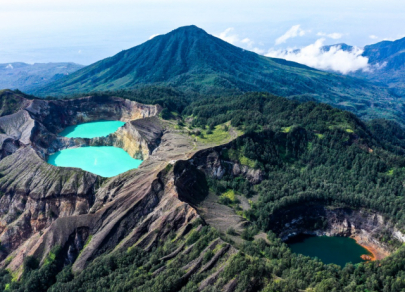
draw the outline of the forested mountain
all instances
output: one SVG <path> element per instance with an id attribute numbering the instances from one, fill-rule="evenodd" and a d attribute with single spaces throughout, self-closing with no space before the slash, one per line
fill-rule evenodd
<path id="1" fill-rule="evenodd" d="M 371 45 L 365 46 L 364 51 L 362 55 L 369 58 L 370 70 L 364 72 L 362 71 L 356 72 L 353 76 L 364 77 L 372 81 L 380 82 L 389 86 L 394 94 L 401 95 L 401 96 L 405 95 L 405 38 L 394 41 L 384 41 Z"/>
<path id="2" fill-rule="evenodd" d="M 403 121 L 402 100 L 390 94 L 386 89 L 361 80 L 350 77 L 327 73 L 298 64 L 280 59 L 269 58 L 241 49 L 219 39 L 194 26 L 179 28 L 167 34 L 158 36 L 136 47 L 123 51 L 112 57 L 97 62 L 40 89 L 29 92 L 41 95 L 66 95 L 70 94 L 110 90 L 127 89 L 148 84 L 169 86 L 201 93 L 207 93 L 220 90 L 236 90 L 244 92 L 253 91 L 263 91 L 282 96 L 305 100 L 315 100 L 331 104 L 341 108 L 346 109 L 366 118 L 383 117 Z"/>
<path id="3" fill-rule="evenodd" d="M 17 89 L 28 92 L 44 86 L 76 71 L 84 67 L 81 65 L 73 63 L 42 63 L 28 64 L 19 62 L 17 63 L 12 63 L 0 64 L 0 89 Z"/>
<path id="4" fill-rule="evenodd" d="M 243 50 L 210 35 L 194 26 L 180 28 L 66 76 L 36 91 L 41 97 L 10 90 L 0 90 L 0 290 L 20 292 L 145 292 L 226 292 L 369 291 L 400 292 L 405 290 L 405 138 L 402 100 L 388 89 L 363 80 L 324 72 L 284 60 L 268 58 Z M 48 158 L 57 152 L 75 147 L 112 146 L 122 148 L 132 157 L 140 157 L 144 161 L 138 168 L 107 178 L 73 167 L 58 167 L 48 163 Z M 355 265 L 348 263 L 343 267 L 293 253 L 284 241 L 297 234 L 306 234 L 350 237 L 372 250 L 373 257 Z M 125 125 L 106 137 L 72 138 L 58 136 L 67 127 L 100 120 L 124 121 Z M 383 56 L 374 52 L 376 60 Z"/>
<path id="5" fill-rule="evenodd" d="M 12 100 L 0 122 L 1 126 L 22 110 L 27 110 L 36 120 L 35 143 L 21 148 L 0 161 L 0 190 L 4 193 L 0 202 L 5 206 L 13 202 L 13 210 L 1 210 L 0 215 L 12 223 L 2 235 L 2 266 L 0 284 L 8 291 L 78 291 L 301 291 L 402 291 L 405 287 L 404 247 L 398 235 L 405 229 L 405 185 L 405 131 L 395 123 L 380 120 L 364 123 L 353 114 L 324 104 L 309 102 L 302 103 L 264 93 L 228 93 L 215 96 L 196 96 L 192 100 L 179 90 L 161 87 L 149 87 L 133 91 L 112 93 L 57 101 L 29 100 L 21 93 L 3 92 L 2 98 Z M 44 150 L 51 134 L 45 128 L 57 127 L 60 117 L 76 116 L 75 108 L 79 107 L 79 118 L 95 112 L 106 113 L 110 102 L 113 110 L 119 106 L 119 99 L 111 95 L 144 102 L 157 103 L 164 108 L 160 116 L 170 120 L 147 118 L 138 121 L 150 133 L 163 132 L 155 138 L 161 143 L 139 169 L 107 180 L 97 179 L 71 168 L 65 175 L 36 158 L 34 165 L 40 165 L 32 171 L 34 153 L 26 154 L 39 146 Z M 379 261 L 346 266 L 326 265 L 318 260 L 292 253 L 279 237 L 293 222 L 300 221 L 307 230 L 325 230 L 342 219 L 343 237 L 350 229 L 352 217 L 335 218 L 343 209 L 352 214 L 360 212 L 360 220 L 373 219 L 364 226 L 356 225 L 356 232 L 368 231 L 371 239 L 392 252 L 391 256 Z M 301 208 L 314 216 L 322 207 L 333 216 L 323 214 L 307 218 Z M 73 200 L 79 200 L 80 213 L 70 207 Z M 17 171 L 23 171 L 25 175 L 14 177 Z M 95 179 L 93 188 L 88 189 L 91 179 Z M 82 205 L 88 201 L 91 208 L 86 209 Z M 23 263 L 20 257 L 29 251 Z M 49 108 L 58 113 L 47 114 Z M 46 182 L 38 190 L 37 183 Z M 4 126 L 7 135 L 11 132 Z"/>
<path id="6" fill-rule="evenodd" d="M 365 46 L 361 56 L 368 58 L 369 67 L 365 70 L 359 70 L 348 74 L 351 76 L 366 79 L 370 81 L 379 83 L 388 86 L 392 95 L 404 96 L 405 92 L 405 38 L 393 41 L 384 41 L 374 44 Z M 322 47 L 322 50 L 329 51 L 331 47 L 337 47 L 344 51 L 352 51 L 353 47 L 344 43 L 332 45 Z"/>

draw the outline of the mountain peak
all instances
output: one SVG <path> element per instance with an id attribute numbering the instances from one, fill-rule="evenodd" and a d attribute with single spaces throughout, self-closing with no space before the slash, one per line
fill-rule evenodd
<path id="1" fill-rule="evenodd" d="M 182 31 L 189 31 L 187 32 L 195 31 L 207 33 L 202 29 L 200 28 L 195 25 L 189 25 L 187 26 L 183 26 L 175 29 L 171 32 Z"/>
<path id="2" fill-rule="evenodd" d="M 201 37 L 210 35 L 207 32 L 200 28 L 194 25 L 190 25 L 188 26 L 183 26 L 173 30 L 165 35 L 170 37 L 175 36 L 183 37 L 186 36 Z"/>
<path id="3" fill-rule="evenodd" d="M 344 99 L 349 95 L 354 99 L 360 93 L 369 92 L 370 96 L 379 95 L 383 97 L 387 96 L 386 92 L 377 93 L 371 85 L 363 84 L 362 89 L 358 89 L 359 80 L 324 73 L 297 63 L 291 62 L 285 60 L 268 58 L 242 49 L 211 35 L 194 25 L 178 28 L 166 34 L 162 35 L 133 48 L 123 51 L 112 57 L 100 61 L 44 87 L 33 93 L 43 95 L 56 95 L 110 90 L 131 89 L 139 86 L 150 85 L 170 86 L 204 93 L 219 90 L 260 91 L 268 92 L 282 96 L 295 96 L 309 93 L 314 98 L 319 97 L 322 101 L 331 102 L 328 97 L 335 99 L 336 91 L 332 85 L 343 89 L 351 94 L 345 94 Z"/>

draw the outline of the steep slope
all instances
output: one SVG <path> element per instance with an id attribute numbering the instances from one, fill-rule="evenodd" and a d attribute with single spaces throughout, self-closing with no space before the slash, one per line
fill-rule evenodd
<path id="1" fill-rule="evenodd" d="M 18 89 L 24 91 L 28 91 L 45 86 L 47 84 L 55 81 L 84 67 L 81 65 L 73 63 L 42 63 L 28 64 L 19 62 L 17 63 L 12 63 L 0 64 L 0 89 Z"/>
<path id="2" fill-rule="evenodd" d="M 119 53 L 112 57 L 100 61 L 31 93 L 43 95 L 63 95 L 84 92 L 126 89 L 147 84 L 167 85 L 203 93 L 227 89 L 234 89 L 242 91 L 265 91 L 281 96 L 293 96 L 297 98 L 314 99 L 351 110 L 362 115 L 396 118 L 401 115 L 401 102 L 397 100 L 384 89 L 361 80 L 323 72 L 295 63 L 279 59 L 268 58 L 239 48 L 208 34 L 201 29 L 193 26 L 179 28 L 165 35 L 158 36 L 141 45 Z M 376 106 L 381 111 L 369 109 Z M 390 106 L 386 105 L 391 102 Z"/>
<path id="3" fill-rule="evenodd" d="M 365 46 L 362 56 L 368 58 L 369 69 L 365 70 L 360 70 L 350 73 L 349 76 L 357 77 L 380 83 L 389 86 L 391 94 L 403 96 L 405 93 L 405 84 L 404 80 L 405 76 L 405 38 L 394 41 L 384 41 L 374 44 Z M 353 47 L 346 44 L 334 44 L 336 45 L 325 46 L 321 49 L 328 52 L 331 47 L 338 47 L 344 51 L 352 51 Z"/>
<path id="4" fill-rule="evenodd" d="M 378 64 L 382 65 L 386 61 L 384 68 L 388 69 L 399 70 L 403 70 L 405 65 L 404 66 L 405 50 L 405 38 L 394 41 L 385 41 L 381 42 L 371 45 L 365 46 L 363 56 L 369 57 L 369 64 Z"/>
<path id="5" fill-rule="evenodd" d="M 8 291 L 30 292 L 49 291 L 77 292 L 86 291 L 306 291 L 354 291 L 358 290 L 383 291 L 384 287 L 397 287 L 393 291 L 404 289 L 403 273 L 405 248 L 400 244 L 405 241 L 404 184 L 404 132 L 382 135 L 391 126 L 377 121 L 370 128 L 352 114 L 315 102 L 301 103 L 262 93 L 250 93 L 236 96 L 197 100 L 184 111 L 177 121 L 158 118 L 160 107 L 143 105 L 113 97 L 87 97 L 71 100 L 35 100 L 24 108 L 18 107 L 13 114 L 1 117 L 0 123 L 17 141 L 26 140 L 0 161 L 0 240 L 0 284 Z M 132 138 L 127 144 L 141 145 L 147 152 L 140 167 L 107 180 L 75 168 L 59 168 L 46 164 L 42 156 L 53 151 L 54 143 L 35 143 L 35 138 L 49 136 L 47 141 L 54 142 L 62 126 L 99 118 L 134 119 L 108 138 L 80 141 L 74 139 L 62 146 L 72 147 L 94 143 L 110 143 L 112 139 Z M 389 256 L 380 261 L 342 268 L 292 253 L 282 240 L 295 232 L 310 232 L 354 237 L 366 245 L 372 244 Z M 32 120 L 42 125 L 25 140 L 25 133 Z M 395 141 L 395 147 L 388 147 L 391 141 Z"/>
<path id="6" fill-rule="evenodd" d="M 364 47 L 363 57 L 364 56 L 369 58 L 369 63 L 371 66 L 371 70 L 364 72 L 356 72 L 356 75 L 360 77 L 364 77 L 368 79 L 386 84 L 391 88 L 393 93 L 404 96 L 405 92 L 405 38 L 394 41 L 385 41 Z"/>

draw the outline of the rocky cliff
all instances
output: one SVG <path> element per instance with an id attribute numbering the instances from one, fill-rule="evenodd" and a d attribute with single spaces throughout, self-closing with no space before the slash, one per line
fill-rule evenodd
<path id="1" fill-rule="evenodd" d="M 152 117 L 128 122 L 115 132 L 106 137 L 86 138 L 76 138 L 58 137 L 52 142 L 47 150 L 46 154 L 52 154 L 58 151 L 69 148 L 88 146 L 112 146 L 122 148 L 133 158 L 144 160 L 148 158 L 151 154 L 159 145 L 164 131 L 164 127 L 157 117 Z"/>
<path id="2" fill-rule="evenodd" d="M 82 123 L 99 120 L 117 120 L 128 122 L 139 119 L 156 116 L 161 110 L 160 106 L 154 105 L 144 105 L 136 102 L 115 97 L 105 96 L 91 96 L 70 100 L 38 100 L 40 99 L 29 100 L 19 97 L 18 104 L 14 107 L 20 111 L 0 117 L 0 159 L 15 152 L 20 146 L 32 145 L 44 158 L 48 153 L 48 149 L 57 138 L 57 134 L 62 131 L 65 127 Z M 120 143 L 124 145 L 128 143 L 131 127 L 129 126 L 119 134 L 121 134 Z M 132 149 L 128 145 L 128 150 L 133 152 L 133 155 L 145 154 L 147 150 Z M 114 142 L 116 137 L 111 137 Z"/>
<path id="3" fill-rule="evenodd" d="M 64 265 L 72 265 L 73 272 L 77 274 L 92 263 L 98 257 L 139 247 L 146 251 L 150 251 L 168 242 L 174 243 L 175 249 L 160 259 L 161 266 L 153 272 L 154 276 L 163 273 L 173 259 L 183 259 L 177 268 L 184 271 L 182 286 L 191 278 L 195 280 L 200 290 L 211 288 L 226 291 L 234 291 L 239 281 L 237 277 L 225 281 L 223 274 L 239 249 L 219 238 L 232 226 L 239 234 L 249 225 L 249 221 L 235 213 L 231 207 L 219 204 L 215 195 L 209 192 L 207 177 L 242 176 L 252 184 L 259 184 L 266 177 L 263 171 L 242 164 L 236 159 L 230 159 L 228 153 L 233 146 L 232 142 L 220 146 L 212 147 L 177 129 L 172 124 L 156 117 L 160 110 L 159 106 L 148 106 L 112 97 L 98 99 L 87 97 L 79 100 L 57 101 L 30 101 L 13 113 L 0 118 L 2 156 L 0 162 L 0 266 L 9 269 L 15 278 L 21 277 L 24 259 L 28 256 L 34 256 L 43 264 L 49 256 L 53 247 L 61 247 Z M 392 240 L 404 241 L 404 236 L 393 224 L 376 213 L 345 208 L 329 208 L 320 203 L 282 210 L 271 217 L 269 227 L 283 239 L 301 233 L 351 236 L 365 245 L 375 245 L 383 257 L 393 250 Z M 145 160 L 140 167 L 108 179 L 74 168 L 59 168 L 45 163 L 46 156 L 62 149 L 90 145 L 109 145 L 124 148 L 131 156 Z M 58 137 L 58 133 L 66 126 L 96 119 L 110 119 L 127 121 L 125 125 L 109 136 L 91 139 L 73 139 Z M 208 229 L 208 224 L 219 230 L 199 242 L 191 243 L 192 235 Z"/>
<path id="4" fill-rule="evenodd" d="M 330 236 L 339 236 L 352 237 L 360 244 L 374 251 L 377 260 L 383 258 L 389 255 L 400 243 L 405 242 L 403 235 L 400 231 L 396 229 L 393 223 L 377 213 L 369 210 L 354 210 L 346 207 L 338 208 L 333 208 L 320 204 L 305 204 L 307 205 L 297 206 L 284 210 L 278 212 L 273 215 L 269 224 L 270 228 L 284 240 L 299 234 L 311 234 L 319 236 L 323 235 Z"/>
<path id="5" fill-rule="evenodd" d="M 134 157 L 146 159 L 159 144 L 164 130 L 158 119 L 147 119 L 141 123 L 133 120 L 152 117 L 158 114 L 160 110 L 159 106 L 144 105 L 131 101 L 113 97 L 89 97 L 73 100 L 26 100 L 21 97 L 15 108 L 16 112 L 0 117 L 0 195 L 0 238 L 2 246 L 0 254 L 0 261 L 8 257 L 7 262 L 14 271 L 20 267 L 27 252 L 39 244 L 39 240 L 59 220 L 67 217 L 69 222 L 75 222 L 81 216 L 89 213 L 97 198 L 97 190 L 105 180 L 93 174 L 74 168 L 60 168 L 47 164 L 44 158 L 56 148 L 52 146 L 74 147 L 86 145 L 109 145 L 121 147 Z M 67 126 L 100 119 L 127 121 L 126 125 L 109 137 L 93 139 L 70 139 L 57 137 L 57 133 Z M 77 245 L 88 237 L 90 230 L 90 226 L 79 226 L 67 236 L 73 236 Z M 73 259 L 72 252 L 67 258 Z M 153 197 L 143 193 L 148 199 Z"/>

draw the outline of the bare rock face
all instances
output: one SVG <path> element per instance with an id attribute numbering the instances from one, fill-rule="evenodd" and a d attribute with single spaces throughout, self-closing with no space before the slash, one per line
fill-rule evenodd
<path id="1" fill-rule="evenodd" d="M 61 131 L 65 127 L 82 123 L 99 120 L 118 120 L 126 122 L 147 117 L 155 116 L 160 112 L 161 108 L 156 105 L 144 105 L 133 101 L 125 100 L 121 98 L 108 96 L 100 97 L 91 96 L 70 100 L 54 100 L 50 101 L 42 100 L 34 100 L 26 109 L 33 117 L 36 120 L 42 123 L 50 132 L 57 133 Z"/>
<path id="2" fill-rule="evenodd" d="M 21 110 L 13 114 L 0 117 L 0 159 L 15 152 L 19 148 L 26 145 L 32 145 L 44 159 L 48 153 L 48 150 L 51 146 L 57 138 L 57 134 L 62 131 L 65 127 L 81 123 L 99 120 L 118 120 L 128 122 L 139 119 L 156 116 L 161 110 L 160 106 L 156 105 L 145 105 L 132 101 L 110 96 L 100 97 L 91 96 L 72 100 L 21 100 Z M 139 157 L 149 152 L 145 143 L 141 150 L 139 146 L 144 142 L 140 141 L 135 147 L 131 140 L 130 136 L 138 134 L 130 132 L 133 127 L 128 127 L 110 138 L 109 145 L 113 145 L 118 144 L 126 147 L 134 157 Z M 67 140 L 62 143 L 72 145 L 79 144 L 77 142 Z M 95 144 L 100 143 L 108 143 L 105 141 L 94 141 Z"/>
<path id="3" fill-rule="evenodd" d="M 355 238 L 358 243 L 371 248 L 377 253 L 377 258 L 380 259 L 390 254 L 394 250 L 392 246 L 381 240 L 385 235 L 395 241 L 404 242 L 402 233 L 397 230 L 392 222 L 386 219 L 378 213 L 366 210 L 355 210 L 348 208 L 332 208 L 319 204 L 310 204 L 294 207 L 287 210 L 279 211 L 270 218 L 270 228 L 284 240 L 299 234 L 311 234 L 319 236 L 323 235 L 332 236 L 342 236 Z"/>
<path id="4" fill-rule="evenodd" d="M 75 261 L 73 267 L 74 271 L 80 271 L 91 261 L 98 256 L 122 248 L 126 248 L 136 245 L 148 250 L 163 240 L 171 233 L 176 232 L 180 234 L 188 231 L 191 225 L 199 216 L 196 211 L 180 194 L 178 190 L 184 188 L 183 179 L 180 175 L 184 169 L 176 166 L 178 162 L 172 167 L 167 168 L 167 161 L 177 160 L 186 157 L 184 150 L 191 151 L 193 147 L 192 143 L 184 144 L 184 138 L 176 134 L 168 133 L 162 136 L 162 141 L 158 148 L 139 168 L 117 176 L 106 181 L 96 194 L 94 204 L 87 214 L 57 218 L 30 250 L 25 252 L 43 259 L 54 245 L 65 246 L 69 240 L 79 228 L 88 228 L 92 238 Z M 187 181 L 187 188 L 198 190 L 199 182 L 192 179 Z M 21 257 L 16 256 L 14 260 L 9 264 L 10 268 L 19 266 Z M 166 151 L 172 147 L 176 148 L 177 144 L 181 150 Z M 186 149 L 182 149 L 182 145 L 189 145 Z M 195 169 L 200 175 L 204 174 Z"/>
<path id="5" fill-rule="evenodd" d="M 122 148 L 133 158 L 144 160 L 148 158 L 155 149 L 159 146 L 161 137 L 162 137 L 164 129 L 161 123 L 157 117 L 152 117 L 130 122 L 119 128 L 116 132 L 111 134 L 106 137 L 99 137 L 90 139 L 82 138 L 74 138 L 58 137 L 52 142 L 47 150 L 47 154 L 51 154 L 64 149 L 76 147 L 91 146 L 112 146 Z"/>
<path id="6" fill-rule="evenodd" d="M 259 169 L 254 169 L 247 166 L 243 165 L 236 161 L 228 161 L 221 158 L 221 152 L 225 150 L 229 147 L 229 144 L 224 145 L 212 148 L 202 150 L 196 153 L 192 159 L 192 163 L 205 172 L 209 176 L 216 178 L 222 178 L 225 174 L 229 174 L 235 177 L 240 176 L 246 178 L 249 182 L 253 184 L 257 184 L 262 181 L 264 176 L 263 172 Z"/>
<path id="7" fill-rule="evenodd" d="M 74 100 L 21 100 L 19 111 L 0 117 L 0 240 L 2 245 L 0 260 L 4 260 L 9 255 L 13 257 L 13 261 L 9 263 L 11 270 L 19 269 L 27 253 L 41 254 L 57 242 L 66 247 L 66 261 L 72 263 L 78 255 L 78 251 L 84 247 L 83 243 L 98 226 L 92 225 L 103 221 L 95 215 L 89 215 L 97 197 L 97 190 L 105 180 L 96 175 L 74 168 L 60 168 L 47 164 L 44 159 L 53 151 L 52 145 L 67 147 L 74 147 L 86 145 L 111 145 L 121 147 L 135 157 L 146 159 L 159 144 L 163 129 L 158 119 L 137 123 L 132 119 L 152 117 L 159 113 L 160 107 L 141 104 L 115 97 L 88 97 Z M 83 142 L 75 139 L 58 138 L 56 134 L 66 126 L 100 119 L 128 121 L 128 123 L 118 131 L 106 138 L 87 139 Z M 154 192 L 143 192 L 145 188 L 139 189 L 145 198 L 141 214 L 145 212 L 143 208 L 151 203 L 150 212 L 159 201 L 151 193 L 159 193 L 154 186 Z M 127 210 L 128 205 L 124 204 L 125 213 L 134 214 L 132 209 Z M 60 230 L 56 226 L 68 224 Z M 109 209 L 105 209 L 100 214 L 107 214 Z M 151 178 L 151 185 L 156 185 Z M 118 243 L 114 241 L 110 247 Z M 49 233 L 53 234 L 49 240 Z M 69 218 L 67 222 L 62 219 Z M 91 218 L 83 217 L 87 215 Z"/>
<path id="8" fill-rule="evenodd" d="M 235 176 L 243 176 L 247 178 L 247 180 L 253 184 L 257 184 L 261 182 L 263 179 L 263 174 L 261 170 L 259 169 L 252 169 L 245 165 L 241 165 L 237 163 L 233 164 L 232 173 Z"/>
<path id="9" fill-rule="evenodd" d="M 73 263 L 73 269 L 78 272 L 98 256 L 118 249 L 138 246 L 148 250 L 162 241 L 171 233 L 186 234 L 199 216 L 196 210 L 192 207 L 195 198 L 189 194 L 201 192 L 201 182 L 200 177 L 204 178 L 204 173 L 183 160 L 189 159 L 199 148 L 195 149 L 190 137 L 166 130 L 161 120 L 154 117 L 128 122 L 115 133 L 103 138 L 89 139 L 74 139 L 58 138 L 49 128 L 53 129 L 45 108 L 39 106 L 43 101 L 37 101 L 29 110 L 30 115 L 38 119 L 31 135 L 31 144 L 22 146 L 13 153 L 0 161 L 0 189 L 4 194 L 0 202 L 2 228 L 0 238 L 6 248 L 2 256 L 3 264 L 13 271 L 18 270 L 26 255 L 33 255 L 42 260 L 47 256 L 53 246 L 58 245 L 64 249 L 66 263 Z M 144 163 L 138 168 L 106 180 L 89 173 L 73 168 L 59 168 L 47 164 L 43 158 L 53 151 L 66 147 L 77 147 L 85 145 L 112 145 L 121 147 L 126 150 L 133 156 L 145 159 Z M 146 115 L 156 113 L 142 107 Z M 10 212 L 10 206 L 16 210 Z M 5 261 L 6 257 L 13 259 Z"/>
<path id="10" fill-rule="evenodd" d="M 2 247 L 0 251 L 0 265 L 21 276 L 24 259 L 28 256 L 34 256 L 43 263 L 54 246 L 61 246 L 65 265 L 72 265 L 73 272 L 79 272 L 99 256 L 136 246 L 147 251 L 174 237 L 183 240 L 191 231 L 198 232 L 205 223 L 195 208 L 208 196 L 207 175 L 221 176 L 226 172 L 232 172 L 233 162 L 220 160 L 220 148 L 215 149 L 194 143 L 191 137 L 170 129 L 170 124 L 157 118 L 160 108 L 156 106 L 148 106 L 112 97 L 100 98 L 87 97 L 78 100 L 60 101 L 35 100 L 27 104 L 25 108 L 14 114 L 0 118 L 2 154 L 0 165 L 0 239 Z M 108 179 L 74 168 L 59 168 L 45 163 L 46 156 L 62 149 L 83 146 L 112 146 L 121 147 L 133 157 L 143 159 L 142 165 L 138 168 Z M 221 288 L 225 285 L 219 278 L 237 250 L 218 238 L 208 244 L 198 257 L 181 268 L 185 271 L 184 282 L 194 275 L 205 275 L 209 270 L 214 272 L 201 280 L 200 289 L 215 287 Z M 125 125 L 109 136 L 91 139 L 70 139 L 56 136 L 65 126 L 101 119 L 110 119 L 126 121 Z M 165 262 L 171 258 L 191 253 L 197 246 L 181 244 L 171 256 L 161 260 Z M 252 176 L 255 171 L 240 165 L 241 171 L 237 175 Z M 213 254 L 211 259 L 205 263 L 206 253 Z M 154 273 L 163 272 L 165 266 Z"/>
<path id="11" fill-rule="evenodd" d="M 35 121 L 31 118 L 27 111 L 21 110 L 16 113 L 6 116 L 0 117 L 0 159 L 16 151 L 20 146 L 24 145 L 28 145 L 31 143 L 30 138 L 35 125 Z"/>
<path id="12" fill-rule="evenodd" d="M 34 149 L 29 146 L 18 150 L 13 154 L 0 161 L 0 191 L 2 195 L 0 199 L 0 240 L 6 252 L 10 252 L 35 233 L 47 228 L 56 218 L 84 214 L 88 212 L 94 200 L 94 187 L 99 178 L 95 175 L 78 169 L 68 168 L 59 168 L 48 164 L 36 153 Z"/>
<path id="13" fill-rule="evenodd" d="M 0 117 L 0 122 L 1 128 L 5 135 L 12 138 L 16 140 L 21 140 L 19 141 L 25 145 L 30 144 L 31 132 L 34 127 L 35 123 L 33 119 L 30 116 L 27 111 L 21 110 L 19 112 L 6 116 Z"/>

